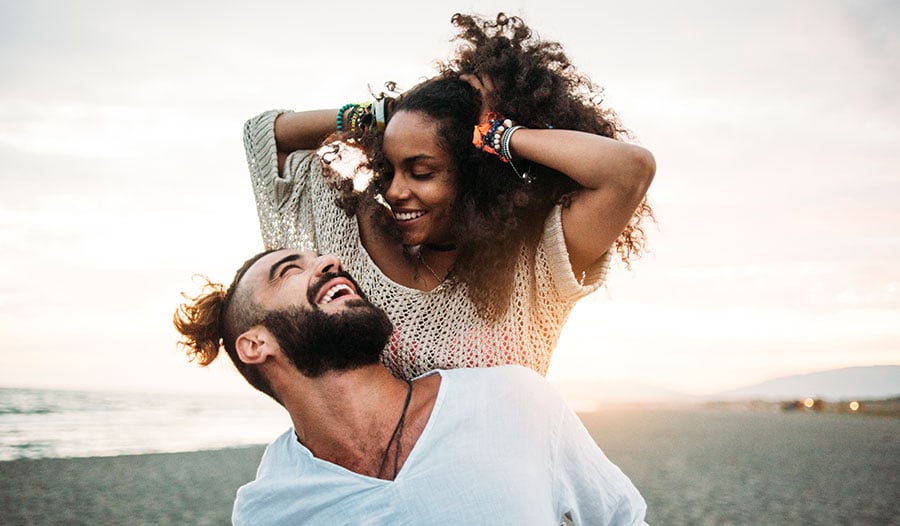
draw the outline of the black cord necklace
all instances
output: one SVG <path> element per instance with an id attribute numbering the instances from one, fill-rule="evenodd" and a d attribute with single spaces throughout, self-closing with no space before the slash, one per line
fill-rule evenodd
<path id="1" fill-rule="evenodd" d="M 386 446 L 377 475 L 380 479 L 388 458 L 392 443 L 395 445 L 394 468 L 393 475 L 390 480 L 395 479 L 399 471 L 399 462 L 402 434 L 406 415 L 411 399 L 413 385 L 410 380 L 405 380 L 408 386 L 406 398 L 401 415 Z"/>
<path id="2" fill-rule="evenodd" d="M 427 243 L 423 245 L 430 250 L 438 252 L 448 252 L 456 250 L 456 245 L 452 243 L 444 244 L 431 244 Z"/>

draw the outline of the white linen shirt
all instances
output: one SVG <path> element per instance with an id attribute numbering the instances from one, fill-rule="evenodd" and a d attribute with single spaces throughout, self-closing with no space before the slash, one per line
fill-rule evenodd
<path id="1" fill-rule="evenodd" d="M 529 368 L 510 366 L 434 371 L 441 376 L 441 384 L 430 419 L 394 481 L 388 481 L 357 474 L 335 464 L 315 458 L 296 438 L 291 428 L 266 448 L 256 479 L 238 490 L 233 512 L 234 525 L 355 524 L 425 525 L 470 524 L 560 525 L 567 513 L 575 524 L 622 525 L 643 524 L 646 503 L 628 478 L 601 451 L 577 417 L 551 385 Z"/>

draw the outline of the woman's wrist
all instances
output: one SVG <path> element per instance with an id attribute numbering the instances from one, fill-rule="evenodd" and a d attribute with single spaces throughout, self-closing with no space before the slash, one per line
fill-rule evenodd
<path id="1" fill-rule="evenodd" d="M 348 103 L 341 106 L 337 113 L 335 120 L 337 132 L 365 132 L 373 128 L 383 130 L 389 117 L 390 106 L 394 99 L 383 92 L 377 95 L 372 94 L 372 100 L 358 103 Z"/>
<path id="2" fill-rule="evenodd" d="M 365 102 L 363 103 L 349 103 L 342 106 L 338 111 L 336 117 L 336 128 L 338 132 L 350 132 L 352 133 L 360 131 L 364 132 L 369 129 L 374 125 L 373 102 Z"/>
<path id="3" fill-rule="evenodd" d="M 502 134 L 501 143 L 500 155 L 509 162 L 511 163 L 513 160 L 510 144 L 514 133 L 519 130 L 526 128 L 520 125 L 512 125 Z"/>
<path id="4" fill-rule="evenodd" d="M 353 109 L 356 104 L 352 103 L 347 103 L 340 107 L 337 112 L 336 117 L 336 130 L 339 132 L 343 131 L 344 125 L 345 122 L 349 122 L 349 117 L 347 114 L 348 111 Z"/>
<path id="5" fill-rule="evenodd" d="M 512 161 L 511 141 L 514 134 L 525 126 L 517 125 L 511 120 L 496 112 L 489 112 L 482 117 L 482 122 L 473 129 L 473 145 L 479 149 L 497 156 L 505 163 L 508 163 L 518 177 L 526 182 L 530 180 L 528 172 L 520 172 Z"/>

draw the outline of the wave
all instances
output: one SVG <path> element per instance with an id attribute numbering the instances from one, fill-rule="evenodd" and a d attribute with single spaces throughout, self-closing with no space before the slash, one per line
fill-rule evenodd
<path id="1" fill-rule="evenodd" d="M 103 456 L 165 452 L 189 451 L 267 443 L 290 426 L 290 420 L 282 408 L 263 396 L 251 391 L 245 396 L 215 396 L 143 393 L 87 392 L 0 388 L 0 460 L 29 458 Z"/>

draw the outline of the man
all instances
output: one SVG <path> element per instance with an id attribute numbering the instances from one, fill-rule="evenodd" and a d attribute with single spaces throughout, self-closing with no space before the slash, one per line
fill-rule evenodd
<path id="1" fill-rule="evenodd" d="M 577 524 L 642 524 L 645 512 L 645 502 L 626 476 L 603 455 L 577 417 L 539 374 L 519 366 L 435 371 L 412 380 L 397 379 L 381 365 L 379 356 L 393 329 L 384 312 L 370 304 L 336 256 L 289 250 L 262 252 L 244 264 L 227 290 L 215 284 L 177 310 L 174 322 L 190 355 L 205 365 L 213 361 L 222 345 L 249 383 L 277 400 L 289 413 L 294 426 L 267 447 L 255 480 L 239 489 L 233 511 L 233 524 L 530 524 L 559 524 L 568 517 Z"/>

